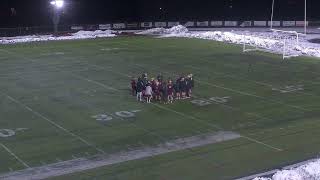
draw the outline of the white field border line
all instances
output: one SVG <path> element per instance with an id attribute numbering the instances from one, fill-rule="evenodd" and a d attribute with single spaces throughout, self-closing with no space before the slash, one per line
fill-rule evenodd
<path id="1" fill-rule="evenodd" d="M 263 82 L 256 81 L 241 77 L 237 77 L 229 74 L 223 73 L 211 72 L 222 77 L 226 77 L 234 79 L 243 80 L 250 82 L 252 82 L 256 84 L 270 87 L 274 88 L 275 87 L 271 84 Z M 307 95 L 311 96 L 320 97 L 320 96 L 315 94 L 302 92 L 300 91 L 296 91 L 296 93 Z M 196 70 L 201 71 L 201 68 L 195 67 L 188 65 L 184 66 L 186 67 L 190 67 L 188 68 L 194 69 Z"/>
<path id="2" fill-rule="evenodd" d="M 213 124 L 203 120 L 196 118 L 192 116 L 187 115 L 183 113 L 177 111 L 171 110 L 162 106 L 154 104 L 155 103 L 150 103 L 164 110 L 166 110 L 172 112 L 173 112 L 180 115 L 181 116 L 191 119 L 203 122 L 210 126 L 211 127 L 213 127 L 217 129 L 222 130 L 221 128 Z M 248 140 L 252 142 L 254 142 L 265 146 L 274 150 L 280 151 L 284 151 L 282 149 L 271 146 L 257 140 L 244 136 L 241 136 Z"/>
<path id="3" fill-rule="evenodd" d="M 6 146 L 4 144 L 0 143 L 0 147 L 1 146 L 12 156 L 24 166 L 27 168 L 30 168 L 30 166 L 25 162 L 21 159 L 14 153 Z"/>
<path id="4" fill-rule="evenodd" d="M 297 109 L 305 111 L 310 111 L 312 110 L 308 110 L 308 109 L 297 106 L 287 104 L 283 102 L 270 99 L 268 99 L 265 97 L 260 96 L 248 93 L 241 91 L 236 90 L 229 88 L 228 88 L 221 86 L 216 85 L 208 82 L 198 80 L 194 80 L 200 83 L 209 85 L 210 86 L 222 89 L 233 92 L 244 95 L 249 96 L 255 97 L 264 100 L 262 101 L 267 101 L 274 102 L 280 104 Z M 143 68 L 145 67 L 137 64 L 134 64 L 134 65 L 139 67 Z M 169 72 L 164 72 L 167 73 L 169 74 Z M 147 66 L 151 66 L 153 65 L 149 65 Z M 155 69 L 154 67 L 153 69 Z"/>
<path id="5" fill-rule="evenodd" d="M 143 159 L 174 152 L 206 146 L 206 145 L 219 143 L 236 139 L 241 138 L 239 134 L 233 132 L 227 131 L 219 131 L 219 132 L 203 134 L 204 135 L 190 136 L 184 139 L 177 139 L 164 143 L 153 146 L 145 147 L 128 151 L 113 153 L 115 154 L 93 156 L 88 158 L 80 158 L 71 160 L 47 165 L 8 173 L 0 175 L 0 179 L 1 178 L 9 180 L 28 179 L 43 179 L 51 177 L 55 177 L 97 168 L 117 164 L 134 160 L 138 160 Z"/>
<path id="6" fill-rule="evenodd" d="M 24 104 L 12 97 L 2 92 L 0 92 L 2 94 L 8 98 L 12 101 L 18 104 L 34 114 L 39 117 L 45 120 L 54 126 L 65 132 L 75 138 L 79 140 L 88 146 L 93 148 L 99 152 L 104 154 L 105 152 L 102 150 L 98 148 L 94 145 L 90 143 L 84 139 L 68 130 L 58 124 L 34 110 L 28 106 Z"/>

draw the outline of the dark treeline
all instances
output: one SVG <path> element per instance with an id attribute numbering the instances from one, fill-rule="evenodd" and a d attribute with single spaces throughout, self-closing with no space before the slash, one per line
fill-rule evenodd
<path id="1" fill-rule="evenodd" d="M 87 0 L 65 0 L 67 5 L 63 11 L 63 16 L 62 23 L 69 24 L 77 24 L 102 23 L 120 21 L 133 21 L 156 20 L 247 20 L 268 20 L 270 17 L 272 0 L 198 0 L 194 1 L 178 0 Z M 0 0 L 0 27 L 36 26 L 51 25 L 50 16 L 50 9 L 49 0 Z M 302 20 L 304 16 L 304 0 L 276 0 L 275 18 L 280 20 Z M 308 0 L 308 19 L 315 20 L 320 19 L 320 0 Z"/>

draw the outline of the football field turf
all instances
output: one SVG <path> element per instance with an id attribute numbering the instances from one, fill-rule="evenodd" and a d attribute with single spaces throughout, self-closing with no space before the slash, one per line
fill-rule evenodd
<path id="1" fill-rule="evenodd" d="M 231 179 L 275 168 L 317 156 L 320 148 L 320 100 L 320 66 L 319 59 L 302 57 L 282 61 L 280 56 L 259 52 L 243 54 L 241 47 L 212 41 L 192 39 L 164 39 L 148 37 L 119 37 L 107 39 L 49 42 L 0 46 L 0 174 L 85 157 L 89 157 L 99 154 L 113 154 L 148 147 L 152 147 L 181 138 L 226 131 L 237 133 L 242 136 L 236 139 L 117 164 L 87 171 L 59 177 L 52 179 L 79 179 L 156 180 Z M 146 71 L 150 77 L 155 77 L 161 72 L 165 78 L 175 78 L 179 75 L 194 74 L 195 81 L 194 98 L 177 101 L 169 105 L 157 103 L 150 104 L 138 103 L 130 94 L 129 87 L 131 76 L 137 77 Z"/>

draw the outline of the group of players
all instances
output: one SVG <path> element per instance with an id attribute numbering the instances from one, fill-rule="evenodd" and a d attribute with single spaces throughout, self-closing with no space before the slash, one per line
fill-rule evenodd
<path id="1" fill-rule="evenodd" d="M 192 92 L 193 87 L 194 89 L 194 84 L 193 75 L 191 74 L 177 78 L 175 82 L 169 78 L 168 81 L 164 81 L 163 77 L 161 74 L 154 78 L 148 79 L 148 76 L 145 72 L 143 75 L 136 80 L 134 77 L 131 81 L 131 85 L 132 95 L 136 97 L 138 102 L 144 102 L 151 103 L 151 100 L 160 102 L 164 102 L 165 104 L 169 103 L 173 103 L 174 99 L 184 99 L 191 98 Z"/>

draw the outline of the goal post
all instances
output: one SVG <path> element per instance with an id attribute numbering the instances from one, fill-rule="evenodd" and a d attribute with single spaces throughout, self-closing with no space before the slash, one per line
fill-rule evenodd
<path id="1" fill-rule="evenodd" d="M 299 40 L 300 36 L 305 34 L 303 34 L 295 31 L 287 31 L 283 30 L 271 29 L 271 32 L 266 33 L 262 35 L 259 37 L 251 35 L 243 35 L 242 37 L 243 51 L 244 53 L 254 51 L 264 51 L 282 54 L 282 59 L 287 59 L 298 56 L 298 55 L 295 50 L 295 49 L 299 47 Z M 270 40 L 274 42 L 274 44 L 270 47 L 266 46 L 262 47 L 256 42 L 252 42 L 252 40 L 256 39 L 260 41 L 266 40 Z"/>

